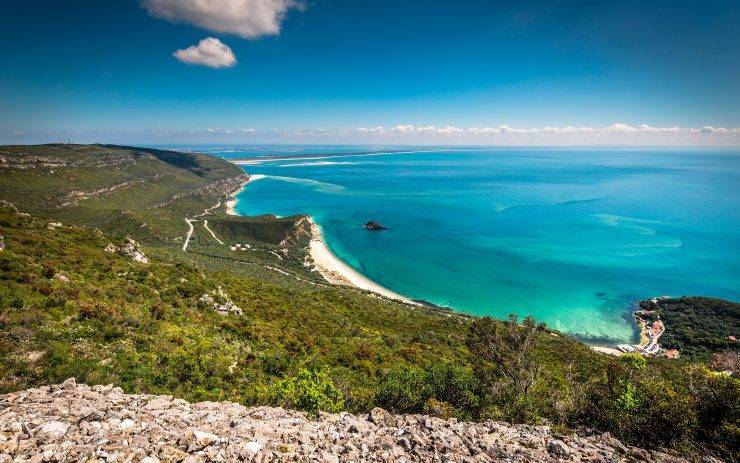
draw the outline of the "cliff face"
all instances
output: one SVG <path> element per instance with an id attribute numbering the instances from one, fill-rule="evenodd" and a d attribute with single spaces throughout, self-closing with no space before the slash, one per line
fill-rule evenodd
<path id="1" fill-rule="evenodd" d="M 661 453 L 626 447 L 608 434 L 588 437 L 560 436 L 545 426 L 515 426 L 499 422 L 468 423 L 416 415 L 393 415 L 376 408 L 366 418 L 346 413 L 324 414 L 312 420 L 302 413 L 269 407 L 248 408 L 228 402 L 206 402 L 193 404 L 169 396 L 129 395 L 111 386 L 87 386 L 70 379 L 59 385 L 37 388 L 0 396 L 0 463 L 84 461 L 109 462 L 154 462 L 309 461 L 333 462 L 346 461 L 426 461 L 485 462 L 499 461 L 528 462 L 572 461 L 609 462 L 635 461 L 682 462 L 686 460 Z"/>

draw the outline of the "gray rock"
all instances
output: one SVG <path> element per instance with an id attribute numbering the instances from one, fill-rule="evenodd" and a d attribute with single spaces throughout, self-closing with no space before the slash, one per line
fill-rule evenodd
<path id="1" fill-rule="evenodd" d="M 58 440 L 65 436 L 70 427 L 69 423 L 57 421 L 50 421 L 41 426 L 41 428 L 35 433 L 35 437 L 44 442 L 49 442 Z"/>
<path id="2" fill-rule="evenodd" d="M 382 408 L 376 407 L 371 410 L 368 417 L 368 421 L 372 422 L 378 426 L 395 426 L 396 422 L 394 417 L 388 412 Z"/>
<path id="3" fill-rule="evenodd" d="M 415 415 L 393 415 L 380 408 L 373 409 L 366 418 L 347 413 L 335 414 L 321 413 L 317 419 L 308 419 L 302 412 L 266 407 L 246 408 L 238 404 L 205 402 L 192 404 L 169 396 L 128 395 L 112 385 L 90 387 L 70 379 L 59 385 L 26 390 L 0 396 L 0 463 L 40 463 L 74 461 L 144 463 L 256 462 L 279 461 L 315 462 L 425 462 L 432 461 L 466 463 L 509 461 L 513 463 L 570 461 L 624 463 L 633 461 L 674 462 L 687 463 L 683 459 L 659 452 L 626 447 L 608 434 L 597 436 L 559 436 L 545 426 L 514 425 L 498 422 L 469 423 Z M 717 463 L 711 459 L 702 463 Z"/>

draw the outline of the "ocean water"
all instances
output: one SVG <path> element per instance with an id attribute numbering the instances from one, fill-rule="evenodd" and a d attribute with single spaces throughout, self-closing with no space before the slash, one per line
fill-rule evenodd
<path id="1" fill-rule="evenodd" d="M 552 327 L 595 343 L 631 342 L 637 337 L 630 309 L 636 300 L 663 295 L 704 295 L 740 300 L 740 152 L 703 150 L 611 149 L 448 149 L 356 156 L 363 148 L 285 148 L 260 150 L 260 154 L 289 154 L 280 160 L 258 162 L 243 167 L 251 174 L 265 175 L 238 195 L 237 211 L 243 215 L 274 214 L 282 216 L 308 213 L 322 226 L 329 247 L 339 257 L 371 279 L 401 294 L 469 313 L 505 318 L 508 314 L 531 315 Z M 361 225 L 375 219 L 389 228 L 384 232 L 368 232 Z M 214 150 L 228 157 L 255 155 L 247 149 Z M 356 154 L 337 157 L 338 152 Z"/>

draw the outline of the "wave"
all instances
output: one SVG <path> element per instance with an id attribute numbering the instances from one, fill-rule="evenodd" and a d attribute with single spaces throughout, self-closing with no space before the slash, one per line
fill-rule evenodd
<path id="1" fill-rule="evenodd" d="M 253 174 L 249 176 L 248 183 L 249 183 L 266 178 L 266 175 L 260 174 Z"/>
<path id="2" fill-rule="evenodd" d="M 600 201 L 604 198 L 588 198 L 586 199 L 580 199 L 568 200 L 556 203 L 554 204 L 557 206 L 565 206 L 581 204 L 586 204 Z"/>
<path id="3" fill-rule="evenodd" d="M 674 239 L 669 239 L 664 241 L 655 243 L 639 244 L 628 245 L 623 247 L 630 248 L 677 248 L 683 245 L 683 241 L 677 238 L 672 238 Z"/>
<path id="4" fill-rule="evenodd" d="M 310 179 L 292 177 L 269 175 L 263 175 L 262 178 L 264 178 L 281 181 L 289 183 L 303 185 L 313 187 L 316 191 L 324 193 L 338 193 L 344 191 L 345 187 L 337 184 L 322 182 Z"/>
<path id="5" fill-rule="evenodd" d="M 659 224 L 660 221 L 653 220 L 632 218 L 618 215 L 606 214 L 593 214 L 602 224 L 614 227 L 623 227 L 631 229 L 640 234 L 647 235 L 655 235 L 656 231 L 653 229 L 644 225 L 645 224 Z"/>
<path id="6" fill-rule="evenodd" d="M 282 164 L 277 167 L 303 167 L 318 166 L 341 165 L 353 165 L 359 163 L 353 162 L 345 162 L 323 161 L 317 161 L 313 162 L 309 162 L 288 164 Z"/>

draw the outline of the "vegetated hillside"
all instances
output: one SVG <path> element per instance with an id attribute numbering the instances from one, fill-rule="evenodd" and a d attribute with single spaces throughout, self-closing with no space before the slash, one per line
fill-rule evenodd
<path id="1" fill-rule="evenodd" d="M 626 356 L 620 359 L 595 353 L 581 343 L 549 331 L 529 320 L 501 322 L 394 302 L 356 290 L 329 286 L 303 265 L 307 241 L 299 217 L 287 219 L 226 217 L 218 207 L 197 219 L 187 252 L 152 233 L 135 234 L 109 226 L 107 213 L 129 220 L 114 206 L 129 197 L 125 187 L 96 198 L 79 218 L 64 206 L 39 204 L 33 191 L 51 192 L 50 162 L 38 154 L 0 167 L 1 199 L 11 200 L 19 209 L 0 207 L 0 230 L 5 248 L 0 254 L 0 391 L 13 391 L 74 377 L 87 383 L 115 383 L 128 392 L 164 393 L 191 400 L 230 400 L 246 404 L 272 404 L 309 411 L 366 411 L 377 405 L 397 413 L 420 413 L 477 420 L 493 419 L 527 423 L 548 422 L 565 430 L 584 427 L 609 432 L 632 444 L 733 457 L 738 453 L 740 381 L 696 365 Z M 194 218 L 224 196 L 194 194 L 183 208 L 181 195 L 158 211 L 162 227 L 188 231 L 184 218 Z M 74 164 L 68 177 L 101 184 L 106 170 Z M 140 239 L 151 263 L 136 262 L 123 249 L 126 235 Z M 88 164 L 99 147 L 73 149 Z M 235 243 L 250 243 L 250 250 L 231 251 Z M 26 171 L 23 183 L 16 188 L 16 173 Z M 205 227 L 205 219 L 222 244 L 216 241 Z M 229 176 L 223 160 L 213 160 Z M 82 189 L 69 182 L 67 189 Z"/>
<path id="2" fill-rule="evenodd" d="M 680 298 L 663 298 L 641 302 L 641 308 L 655 311 L 656 315 L 664 322 L 666 329 L 660 340 L 661 345 L 668 349 L 678 349 L 682 355 L 694 358 L 706 359 L 710 354 L 725 350 L 732 350 L 737 351 L 740 347 L 736 337 L 740 337 L 740 303 L 713 298 L 699 297 L 682 297 Z"/>
<path id="3" fill-rule="evenodd" d="M 160 150 L 99 145 L 43 145 L 39 146 L 12 146 L 0 148 L 0 198 L 19 204 L 25 210 L 60 220 L 99 228 L 121 234 L 170 242 L 176 237 L 184 235 L 183 218 L 215 204 L 218 200 L 241 186 L 244 173 L 236 166 L 216 158 L 198 154 L 169 152 Z"/>
<path id="4" fill-rule="evenodd" d="M 66 224 L 97 228 L 118 237 L 132 237 L 145 245 L 152 255 L 161 255 L 217 268 L 255 275 L 289 284 L 297 280 L 273 269 L 280 269 L 291 274 L 301 273 L 304 279 L 316 282 L 320 281 L 318 276 L 308 271 L 304 265 L 302 248 L 309 240 L 305 236 L 282 247 L 281 243 L 295 234 L 295 227 L 300 217 L 277 218 L 270 216 L 249 218 L 226 216 L 224 203 L 230 194 L 241 187 L 248 177 L 238 166 L 219 158 L 200 154 L 104 145 L 66 145 L 15 146 L 0 147 L 0 199 L 15 205 L 22 211 Z M 181 251 L 189 230 L 186 218 L 194 219 L 194 229 L 186 254 Z M 251 252 L 232 252 L 230 246 L 237 243 L 250 245 Z"/>

